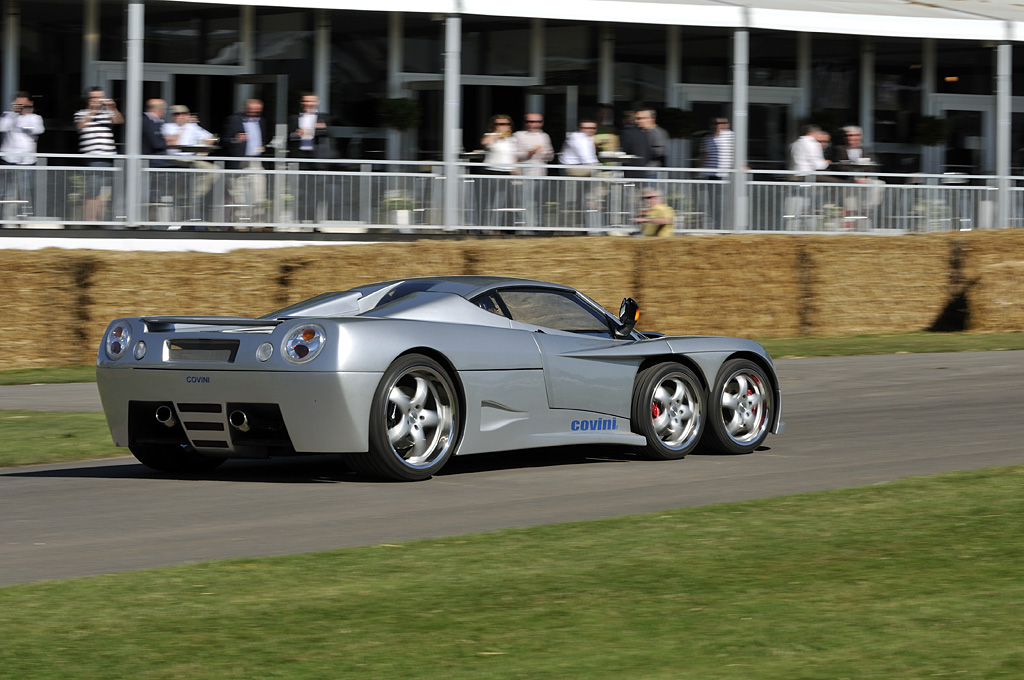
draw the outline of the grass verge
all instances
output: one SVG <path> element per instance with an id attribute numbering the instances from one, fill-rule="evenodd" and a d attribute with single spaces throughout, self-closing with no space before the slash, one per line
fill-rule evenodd
<path id="1" fill-rule="evenodd" d="M 14 411 L 0 410 L 0 468 L 13 466 L 87 460 L 126 455 L 130 455 L 126 448 L 119 449 L 113 445 L 104 415 L 100 413 Z"/>
<path id="2" fill-rule="evenodd" d="M 975 334 L 971 333 L 940 333 L 920 332 L 907 334 L 889 335 L 871 335 L 836 337 L 815 337 L 780 339 L 775 338 L 759 340 L 775 359 L 798 357 L 825 356 L 844 356 L 878 354 L 1013 350 L 1024 350 L 1024 333 Z"/>
<path id="3" fill-rule="evenodd" d="M 1024 586 L 1019 566 L 1024 560 L 1024 515 L 1019 511 L 1024 465 L 845 490 L 673 511 L 625 518 L 260 560 L 234 560 L 0 589 L 0 665 L 11 678 L 458 678 L 602 678 L 819 680 L 823 678 L 1018 678 L 1024 674 Z"/>

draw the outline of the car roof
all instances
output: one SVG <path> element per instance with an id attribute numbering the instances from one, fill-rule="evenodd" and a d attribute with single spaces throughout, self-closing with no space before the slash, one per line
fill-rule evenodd
<path id="1" fill-rule="evenodd" d="M 454 294 L 470 299 L 489 290 L 511 286 L 520 287 L 534 287 L 575 292 L 575 289 L 565 285 L 524 278 L 474 275 L 416 277 L 397 279 L 359 286 L 350 290 L 361 292 L 365 295 L 377 290 L 400 283 L 407 285 L 415 286 L 416 290 Z"/>

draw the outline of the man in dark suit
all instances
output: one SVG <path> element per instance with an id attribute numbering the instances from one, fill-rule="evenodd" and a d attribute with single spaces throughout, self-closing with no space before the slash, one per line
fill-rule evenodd
<path id="1" fill-rule="evenodd" d="M 619 135 L 621 150 L 631 158 L 623 160 L 622 164 L 626 166 L 636 166 L 643 167 L 647 165 L 651 157 L 651 151 L 647 136 L 642 129 L 635 124 L 635 112 L 625 110 L 622 121 L 623 125 Z M 632 178 L 644 177 L 644 173 L 636 171 L 626 171 L 625 176 Z"/>
<path id="2" fill-rule="evenodd" d="M 319 110 L 319 99 L 316 94 L 304 93 L 301 99 L 301 109 L 299 114 L 291 117 L 289 125 L 289 159 L 315 159 L 320 160 L 333 157 L 328 129 L 327 115 Z M 328 176 L 323 173 L 331 168 L 325 164 L 311 163 L 301 163 L 299 169 L 317 174 L 301 175 L 298 180 L 298 219 L 304 222 L 315 221 L 317 204 L 327 202 L 327 193 Z"/>
<path id="3" fill-rule="evenodd" d="M 142 126 L 142 133 L 141 154 L 146 155 L 166 155 L 167 149 L 167 144 L 162 132 L 164 122 L 163 118 L 166 112 L 166 102 L 161 99 L 151 99 L 146 102 Z M 149 166 L 155 168 L 175 166 L 171 160 L 154 160 L 149 161 Z"/>
<path id="4" fill-rule="evenodd" d="M 163 99 L 151 99 L 146 101 L 142 123 L 141 154 L 148 156 L 166 156 L 167 144 L 162 132 L 167 105 Z M 178 178 L 173 173 L 148 171 L 142 174 L 148 188 L 148 203 L 151 213 L 150 220 L 161 220 L 160 208 L 168 205 L 168 201 L 173 204 L 176 189 L 175 182 Z M 175 163 L 168 159 L 151 159 L 147 161 L 149 169 L 156 169 L 174 167 Z"/>
<path id="5" fill-rule="evenodd" d="M 263 169 L 263 163 L 257 159 L 267 155 L 267 144 L 272 140 L 272 128 L 269 121 L 263 115 L 263 102 L 258 99 L 248 99 L 245 104 L 245 110 L 241 113 L 233 114 L 226 119 L 222 137 L 227 155 L 237 160 L 228 160 L 225 165 L 229 169 L 245 169 L 258 170 Z M 236 174 L 228 185 L 234 210 L 234 219 L 241 221 L 253 221 L 262 217 L 266 196 L 266 180 L 263 174 Z"/>

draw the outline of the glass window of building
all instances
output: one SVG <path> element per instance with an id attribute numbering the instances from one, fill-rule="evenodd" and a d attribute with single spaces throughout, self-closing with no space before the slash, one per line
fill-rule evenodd
<path id="1" fill-rule="evenodd" d="M 812 41 L 811 78 L 812 87 L 811 102 L 812 109 L 810 122 L 818 125 L 835 137 L 843 125 L 858 124 L 860 92 L 860 66 L 863 43 L 861 38 L 830 35 L 816 35 Z"/>
<path id="2" fill-rule="evenodd" d="M 151 63 L 209 64 L 234 65 L 239 64 L 240 10 L 235 6 L 198 5 L 175 2 L 148 2 L 145 7 L 145 61 Z"/>
<path id="3" fill-rule="evenodd" d="M 443 69 L 443 57 L 445 50 L 445 21 L 430 14 L 403 13 L 403 31 L 404 37 L 402 49 L 403 61 L 402 71 L 412 73 L 441 73 Z"/>
<path id="4" fill-rule="evenodd" d="M 531 33 L 529 20 L 466 16 L 462 22 L 462 70 L 463 74 L 506 76 L 528 76 L 530 69 L 529 58 L 531 46 Z"/>
<path id="5" fill-rule="evenodd" d="M 732 31 L 727 29 L 681 27 L 682 82 L 701 84 L 729 84 L 731 80 L 732 58 Z"/>
<path id="6" fill-rule="evenodd" d="M 614 27 L 615 54 L 614 61 L 615 65 L 614 94 L 616 100 L 627 102 L 629 105 L 640 102 L 655 108 L 663 108 L 667 100 L 666 89 L 666 27 L 634 24 L 621 24 Z"/>
<path id="7" fill-rule="evenodd" d="M 915 172 L 920 170 L 920 149 L 905 143 L 913 137 L 913 127 L 922 111 L 923 42 L 917 39 L 886 39 L 875 42 L 874 135 L 875 150 L 892 149 L 888 154 L 879 154 L 886 163 L 886 170 L 893 172 Z"/>
<path id="8" fill-rule="evenodd" d="M 749 42 L 749 76 L 749 86 L 798 87 L 797 40 L 797 33 L 776 31 L 751 31 Z"/>
<path id="9" fill-rule="evenodd" d="M 19 39 L 21 44 L 19 88 L 30 93 L 37 113 L 43 117 L 47 132 L 38 138 L 38 151 L 45 153 L 75 153 L 78 149 L 78 136 L 73 123 L 74 113 L 83 106 L 81 61 L 83 26 L 81 12 L 67 12 L 67 5 L 44 1 L 22 3 Z"/>
<path id="10" fill-rule="evenodd" d="M 936 42 L 937 66 L 935 92 L 942 93 L 993 95 L 994 62 L 993 49 L 975 41 L 941 40 Z"/>

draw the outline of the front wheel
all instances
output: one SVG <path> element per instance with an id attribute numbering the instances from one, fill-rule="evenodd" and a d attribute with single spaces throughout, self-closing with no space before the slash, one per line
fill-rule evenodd
<path id="1" fill-rule="evenodd" d="M 711 393 L 709 410 L 710 420 L 708 431 L 710 448 L 727 453 L 750 453 L 762 444 L 768 434 L 773 414 L 772 386 L 763 369 L 754 362 L 744 359 L 733 359 L 723 363 Z"/>
<path id="2" fill-rule="evenodd" d="M 148 467 L 163 472 L 181 474 L 191 474 L 200 473 L 212 470 L 223 464 L 225 459 L 202 455 L 194 451 L 191 447 L 178 444 L 140 444 L 136 443 L 129 446 L 134 456 L 142 463 Z"/>
<path id="3" fill-rule="evenodd" d="M 667 362 L 647 368 L 638 374 L 635 381 L 631 415 L 634 431 L 644 436 L 648 442 L 637 451 L 645 457 L 658 460 L 668 460 L 681 459 L 695 448 L 703 433 L 705 406 L 704 391 L 698 378 L 692 370 L 680 364 Z"/>
<path id="4" fill-rule="evenodd" d="M 371 407 L 368 454 L 353 454 L 350 459 L 357 471 L 371 476 L 398 481 L 416 481 L 430 478 L 445 465 L 456 448 L 460 425 L 457 393 L 449 373 L 436 361 L 424 355 L 411 354 L 399 358 L 387 369 L 375 393 Z"/>

